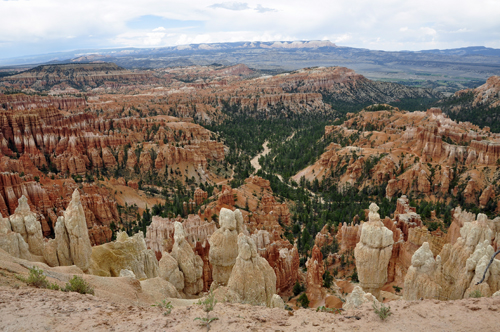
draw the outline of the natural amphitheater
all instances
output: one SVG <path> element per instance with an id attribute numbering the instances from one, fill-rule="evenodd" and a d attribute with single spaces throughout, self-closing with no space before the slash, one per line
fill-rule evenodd
<path id="1" fill-rule="evenodd" d="M 306 41 L 199 43 L 171 47 L 107 49 L 16 58 L 17 64 L 0 65 L 0 331 L 496 331 L 500 331 L 500 60 L 500 49 L 478 48 L 413 52 L 386 52 L 338 46 L 328 40 Z M 245 11 L 247 3 L 211 4 L 211 10 Z M 279 13 L 258 5 L 255 10 L 270 14 Z"/>

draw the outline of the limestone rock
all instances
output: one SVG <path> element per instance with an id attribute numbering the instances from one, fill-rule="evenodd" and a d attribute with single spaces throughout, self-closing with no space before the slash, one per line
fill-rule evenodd
<path id="1" fill-rule="evenodd" d="M 84 271 L 88 270 L 90 266 L 90 261 L 92 253 L 92 249 L 88 235 L 87 226 L 85 215 L 80 199 L 80 195 L 78 189 L 75 189 L 72 196 L 72 199 L 64 213 L 64 222 L 69 240 L 69 246 L 72 259 L 74 264 L 79 267 Z"/>
<path id="2" fill-rule="evenodd" d="M 283 300 L 279 295 L 275 294 L 274 294 L 271 299 L 270 308 L 276 308 L 285 309 L 285 304 Z"/>
<path id="3" fill-rule="evenodd" d="M 143 292 L 151 296 L 155 302 L 160 302 L 168 298 L 181 298 L 180 294 L 172 284 L 160 277 L 155 277 L 157 278 L 153 278 L 140 281 L 141 287 Z"/>
<path id="4" fill-rule="evenodd" d="M 18 200 L 19 204 L 14 214 L 10 216 L 11 227 L 13 231 L 19 233 L 28 244 L 31 253 L 41 256 L 43 251 L 43 235 L 41 225 L 36 219 L 36 215 L 30 210 L 27 197 L 23 195 Z"/>
<path id="5" fill-rule="evenodd" d="M 133 278 L 135 279 L 136 277 L 133 271 L 127 269 L 124 269 L 120 270 L 119 278 L 120 277 L 126 277 Z"/>
<path id="6" fill-rule="evenodd" d="M 49 266 L 54 267 L 59 266 L 59 261 L 57 255 L 57 242 L 55 239 L 51 239 L 44 243 L 43 256 L 43 257 Z"/>
<path id="7" fill-rule="evenodd" d="M 197 294 L 203 290 L 203 281 L 202 277 L 203 273 L 203 260 L 199 256 L 195 254 L 185 237 L 186 237 L 181 223 L 175 221 L 175 231 L 174 238 L 175 242 L 172 251 L 171 255 L 177 262 L 180 270 L 184 276 L 184 292 L 187 294 Z"/>
<path id="8" fill-rule="evenodd" d="M 326 291 L 323 287 L 323 274 L 325 273 L 325 269 L 323 263 L 323 256 L 319 248 L 315 245 L 313 246 L 311 259 L 310 257 L 306 262 L 307 272 L 306 281 L 307 287 L 307 291 L 306 293 L 309 300 L 314 303 L 323 299 L 326 295 Z"/>
<path id="9" fill-rule="evenodd" d="M 370 204 L 369 222 L 363 224 L 360 241 L 356 246 L 355 251 L 356 266 L 361 286 L 365 291 L 369 292 L 378 297 L 381 287 L 387 282 L 387 272 L 388 266 L 392 253 L 392 246 L 394 242 L 393 237 L 393 232 L 386 228 L 380 220 L 380 216 L 377 212 L 379 208 L 375 203 Z"/>
<path id="10" fill-rule="evenodd" d="M 416 251 L 412 257 L 412 266 L 409 268 L 405 278 L 404 291 L 403 298 L 406 300 L 418 300 L 421 298 L 437 298 L 441 291 L 441 286 L 435 282 L 436 265 L 437 265 L 432 252 L 428 243 L 424 242 L 420 248 Z"/>
<path id="11" fill-rule="evenodd" d="M 11 255 L 15 257 L 22 258 L 22 259 L 31 260 L 32 257 L 28 245 L 20 234 L 15 232 L 10 231 L 4 234 L 0 234 L 0 247 Z"/>
<path id="12" fill-rule="evenodd" d="M 345 310 L 351 310 L 357 308 L 363 304 L 366 303 L 374 303 L 374 301 L 377 306 L 379 304 L 378 300 L 370 293 L 365 293 L 361 287 L 360 286 L 356 286 L 350 294 L 346 297 L 346 301 L 343 306 L 344 311 Z"/>
<path id="13" fill-rule="evenodd" d="M 473 220 L 474 216 L 467 216 L 467 220 L 460 229 L 460 236 L 453 245 L 445 244 L 434 262 L 428 245 L 424 246 L 415 252 L 412 263 L 405 278 L 404 298 L 411 300 L 422 298 L 436 298 L 440 300 L 453 300 L 471 296 L 472 292 L 479 291 L 484 296 L 488 296 L 500 289 L 500 260 L 495 259 L 487 272 L 483 283 L 476 285 L 483 276 L 487 265 L 494 251 L 491 245 L 494 233 L 489 227 L 490 222 L 485 215 L 479 214 L 477 220 Z M 459 214 L 455 213 L 455 218 L 468 214 L 459 210 Z"/>
<path id="14" fill-rule="evenodd" d="M 70 244 L 68 235 L 64 221 L 64 217 L 60 216 L 57 220 L 54 230 L 55 232 L 55 238 L 57 246 L 57 253 L 58 261 L 60 266 L 68 266 L 73 265 L 70 249 Z"/>
<path id="15" fill-rule="evenodd" d="M 168 252 L 163 252 L 162 257 L 159 262 L 159 276 L 174 285 L 178 291 L 182 291 L 184 288 L 184 275 L 179 269 L 178 263 L 175 258 L 173 258 Z"/>
<path id="16" fill-rule="evenodd" d="M 276 291 L 276 277 L 273 270 L 265 259 L 258 255 L 255 243 L 251 238 L 241 233 L 238 237 L 238 256 L 230 277 L 228 283 L 228 288 L 238 294 L 243 302 L 255 305 L 264 305 L 271 306 L 273 302 L 273 297 Z"/>
<path id="17" fill-rule="evenodd" d="M 147 250 L 142 231 L 129 238 L 125 232 L 118 232 L 116 241 L 93 247 L 91 258 L 90 273 L 95 275 L 109 277 L 118 277 L 121 270 L 127 269 L 132 271 L 138 279 L 150 278 L 154 278 L 158 276 L 158 262 L 154 254 L 151 250 Z"/>
<path id="18" fill-rule="evenodd" d="M 230 276 L 238 254 L 238 232 L 237 227 L 239 223 L 236 218 L 241 212 L 238 215 L 239 209 L 234 212 L 223 207 L 220 212 L 220 228 L 213 233 L 209 240 L 210 245 L 209 258 L 212 268 L 213 285 L 216 287 L 219 285 L 227 285 Z"/>

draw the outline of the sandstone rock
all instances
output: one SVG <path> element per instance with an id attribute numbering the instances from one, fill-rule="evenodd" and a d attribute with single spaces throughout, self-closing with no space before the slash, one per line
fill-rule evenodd
<path id="1" fill-rule="evenodd" d="M 238 234 L 237 227 L 238 223 L 236 219 L 236 213 L 226 208 L 222 208 L 220 214 L 220 228 L 212 234 L 209 241 L 210 245 L 209 258 L 212 265 L 212 274 L 214 287 L 221 285 L 227 285 L 230 276 L 238 254 Z"/>
<path id="2" fill-rule="evenodd" d="M 168 252 L 164 252 L 159 262 L 159 276 L 172 284 L 178 291 L 182 291 L 184 288 L 184 275 L 179 269 L 178 263 L 175 258 L 173 258 Z"/>
<path id="3" fill-rule="evenodd" d="M 172 251 L 171 255 L 177 262 L 180 270 L 184 276 L 184 292 L 187 294 L 197 294 L 201 292 L 203 288 L 203 281 L 202 277 L 203 273 L 203 262 L 201 258 L 195 254 L 193 250 L 185 238 L 185 234 L 181 223 L 175 221 L 175 231 L 174 238 L 175 242 Z"/>
<path id="4" fill-rule="evenodd" d="M 374 296 L 370 293 L 365 293 L 361 287 L 359 286 L 355 286 L 352 292 L 346 297 L 346 301 L 343 306 L 342 308 L 345 310 L 350 310 L 358 308 L 361 305 L 365 303 L 375 303 L 377 306 L 379 303 L 375 296 Z"/>
<path id="5" fill-rule="evenodd" d="M 377 212 L 379 208 L 375 203 L 370 204 L 369 222 L 364 223 L 361 234 L 360 242 L 356 245 L 355 252 L 356 265 L 361 287 L 368 292 L 372 293 L 376 297 L 379 295 L 380 289 L 387 281 L 387 269 L 392 253 L 392 246 L 394 242 L 393 237 L 393 232 L 386 228 L 380 220 L 380 216 Z"/>
<path id="6" fill-rule="evenodd" d="M 109 277 L 118 277 L 121 270 L 127 269 L 132 271 L 138 279 L 150 278 L 154 278 L 158 276 L 158 262 L 154 254 L 151 250 L 147 250 L 142 231 L 129 238 L 125 232 L 118 232 L 116 241 L 93 247 L 91 258 L 90 273 L 94 275 Z"/>
<path id="7" fill-rule="evenodd" d="M 228 288 L 238 294 L 243 302 L 255 305 L 264 305 L 271 306 L 273 302 L 273 297 L 276 291 L 276 277 L 272 269 L 265 259 L 258 255 L 256 246 L 253 240 L 242 233 L 238 237 L 238 256 L 230 277 L 228 283 Z"/>

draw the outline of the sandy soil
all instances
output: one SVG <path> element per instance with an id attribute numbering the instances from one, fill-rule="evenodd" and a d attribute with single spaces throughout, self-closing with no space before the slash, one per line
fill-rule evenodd
<path id="1" fill-rule="evenodd" d="M 430 300 L 411 302 L 399 301 L 391 303 L 392 316 L 382 322 L 374 313 L 371 305 L 365 304 L 358 310 L 341 314 L 316 312 L 311 309 L 302 309 L 292 312 L 284 310 L 239 304 L 218 303 L 210 316 L 219 318 L 212 323 L 211 331 L 378 331 L 499 331 L 500 313 L 500 297 L 443 302 Z M 93 296 L 30 288 L 14 289 L 10 287 L 0 286 L 0 331 L 13 331 L 206 331 L 194 318 L 206 316 L 200 305 L 175 306 L 170 314 L 164 315 L 162 308 L 140 305 L 117 303 Z"/>

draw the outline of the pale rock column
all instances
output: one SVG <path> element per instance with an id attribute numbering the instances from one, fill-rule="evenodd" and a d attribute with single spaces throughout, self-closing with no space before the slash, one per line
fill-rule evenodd
<path id="1" fill-rule="evenodd" d="M 380 294 L 380 289 L 387 281 L 387 269 L 392 254 L 393 236 L 393 232 L 384 226 L 380 220 L 380 216 L 377 212 L 380 208 L 373 202 L 369 208 L 369 221 L 364 224 L 361 233 L 361 237 L 355 248 L 355 252 L 356 266 L 361 286 L 365 292 L 369 292 L 378 298 Z"/>
<path id="2" fill-rule="evenodd" d="M 75 189 L 72 195 L 72 199 L 64 213 L 64 222 L 66 230 L 68 234 L 70 252 L 73 263 L 84 271 L 84 272 L 88 270 L 90 266 L 90 261 L 92 253 L 92 249 L 88 234 L 87 224 L 86 222 L 85 213 L 82 206 L 78 189 Z"/>
<path id="3" fill-rule="evenodd" d="M 230 276 L 238 254 L 238 232 L 243 230 L 243 221 L 239 209 L 234 212 L 222 207 L 219 218 L 220 228 L 215 231 L 211 236 L 209 240 L 210 245 L 209 258 L 212 268 L 213 288 L 227 285 Z"/>
<path id="4" fill-rule="evenodd" d="M 173 258 L 177 261 L 179 269 L 184 274 L 184 292 L 187 294 L 197 294 L 201 292 L 203 288 L 203 281 L 202 277 L 203 273 L 203 261 L 200 256 L 196 255 L 186 239 L 186 236 L 182 224 L 178 222 L 175 222 L 174 227 L 175 227 L 174 240 L 175 242 L 171 254 Z"/>

